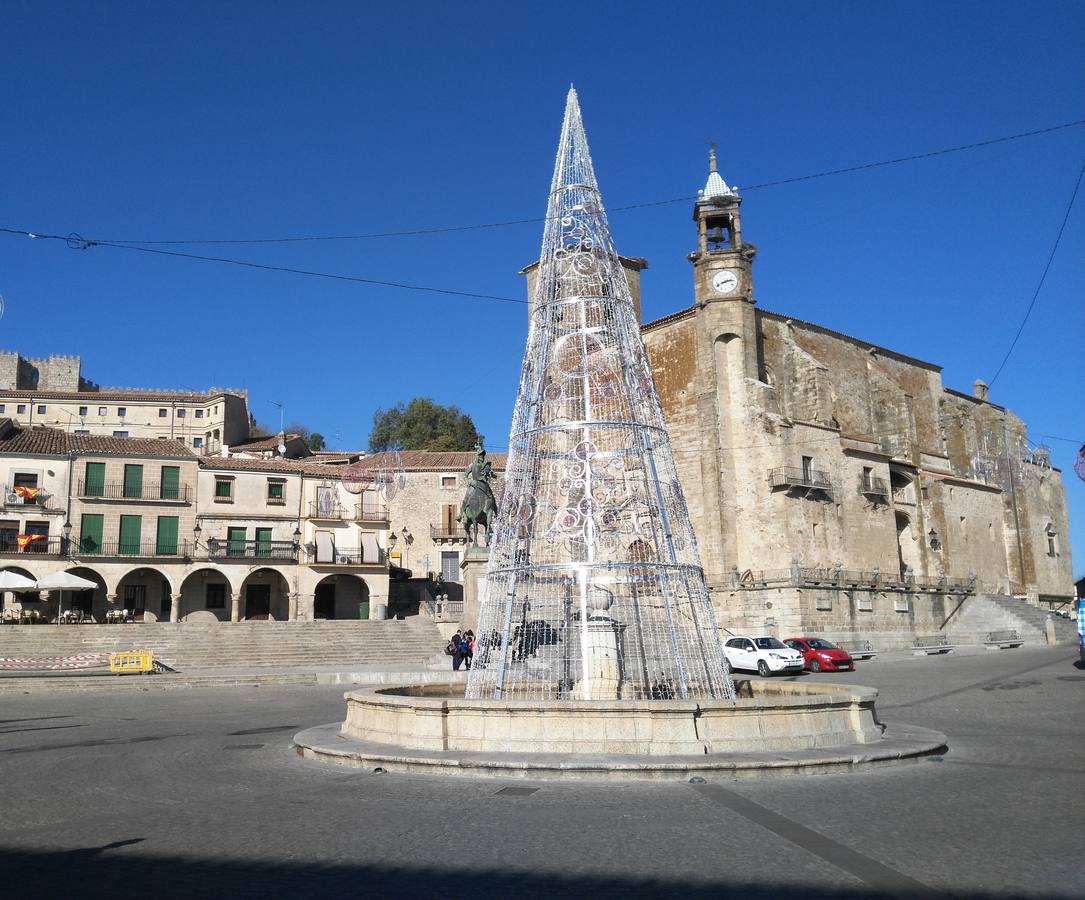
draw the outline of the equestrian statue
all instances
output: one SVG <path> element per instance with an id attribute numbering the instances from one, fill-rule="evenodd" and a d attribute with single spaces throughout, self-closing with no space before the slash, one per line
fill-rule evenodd
<path id="1" fill-rule="evenodd" d="M 480 524 L 485 530 L 486 546 L 489 546 L 491 527 L 497 512 L 497 504 L 491 483 L 496 477 L 492 464 L 486 457 L 481 435 L 476 445 L 476 457 L 465 473 L 466 490 L 457 519 L 461 524 L 473 546 L 478 546 L 478 528 Z"/>

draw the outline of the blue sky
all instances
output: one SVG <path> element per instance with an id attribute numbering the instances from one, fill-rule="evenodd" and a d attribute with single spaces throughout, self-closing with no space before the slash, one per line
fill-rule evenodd
<path id="1" fill-rule="evenodd" d="M 576 82 L 605 203 L 612 206 L 692 195 L 703 182 L 707 141 L 718 140 L 722 174 L 741 186 L 951 146 L 1085 118 L 1085 5 L 980 3 L 657 4 L 55 3 L 7 0 L 0 69 L 0 226 L 109 239 L 236 238 L 382 232 L 543 216 L 566 87 Z M 524 306 L 307 278 L 101 247 L 88 250 L 0 235 L 0 345 L 26 354 L 79 353 L 87 375 L 102 383 L 152 386 L 245 385 L 258 418 L 276 421 L 275 400 L 344 449 L 365 444 L 374 408 L 422 394 L 466 408 L 495 447 L 505 444 L 526 327 Z M 1085 127 L 976 151 L 746 193 L 743 234 L 759 246 L 755 286 L 760 304 L 941 364 L 946 385 L 963 390 L 996 370 L 1039 279 L 1085 154 Z M 1069 471 L 1072 459 L 1085 432 L 1082 375 L 1085 196 L 1080 197 L 1033 315 L 991 395 L 1027 420 L 1034 440 L 1048 437 L 1071 498 L 1076 571 L 1085 571 L 1085 485 Z M 170 248 L 274 264 L 520 298 L 525 291 L 517 271 L 537 255 L 542 228 L 528 224 L 458 233 L 338 242 Z M 689 305 L 693 283 L 685 255 L 695 243 L 688 202 L 612 214 L 611 225 L 620 251 L 650 259 L 643 281 L 646 318 Z"/>

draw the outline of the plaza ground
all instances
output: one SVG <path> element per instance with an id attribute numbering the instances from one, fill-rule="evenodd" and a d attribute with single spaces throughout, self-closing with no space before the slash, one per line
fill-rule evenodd
<path id="1" fill-rule="evenodd" d="M 704 784 L 568 784 L 397 776 L 339 769 L 301 760 L 290 749 L 298 730 L 343 717 L 342 686 L 0 695 L 0 867 L 6 888 L 18 897 L 348 897 L 386 896 L 499 897 L 719 897 L 1002 896 L 1070 897 L 1085 895 L 1083 788 L 1085 784 L 1085 675 L 1073 647 L 884 658 L 861 664 L 858 672 L 806 677 L 878 686 L 880 719 L 932 728 L 949 734 L 949 753 L 905 766 L 845 774 Z"/>

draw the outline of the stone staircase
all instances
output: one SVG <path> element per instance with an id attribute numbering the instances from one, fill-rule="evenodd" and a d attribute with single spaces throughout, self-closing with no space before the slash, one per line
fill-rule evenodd
<path id="1" fill-rule="evenodd" d="M 1049 617 L 1047 612 L 1014 597 L 997 594 L 978 594 L 967 599 L 959 612 L 949 621 L 946 630 L 952 642 L 960 645 L 984 643 L 988 632 L 1014 629 L 1028 646 L 1046 645 L 1046 623 Z M 1054 616 L 1057 643 L 1077 643 L 1077 634 L 1075 625 L 1072 621 Z"/>
<path id="2" fill-rule="evenodd" d="M 446 642 L 434 622 L 414 617 L 408 620 L 387 620 L 288 622 L 261 621 L 205 625 L 185 623 L 157 623 L 114 625 L 0 625 L 0 657 L 33 658 L 103 654 L 113 651 L 147 649 L 154 652 L 155 658 L 182 672 L 214 668 L 253 669 L 297 669 L 317 667 L 382 665 L 425 668 L 425 664 L 441 652 Z"/>

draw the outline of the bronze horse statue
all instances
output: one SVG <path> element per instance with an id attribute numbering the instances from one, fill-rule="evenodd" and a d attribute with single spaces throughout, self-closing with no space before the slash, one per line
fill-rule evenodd
<path id="1" fill-rule="evenodd" d="M 476 448 L 477 454 L 472 464 L 465 472 L 466 490 L 457 520 L 461 524 L 473 546 L 478 546 L 478 528 L 481 524 L 485 531 L 486 547 L 489 543 L 492 525 L 497 511 L 497 503 L 490 483 L 496 476 L 490 461 L 486 459 L 486 453 L 480 438 Z"/>

